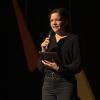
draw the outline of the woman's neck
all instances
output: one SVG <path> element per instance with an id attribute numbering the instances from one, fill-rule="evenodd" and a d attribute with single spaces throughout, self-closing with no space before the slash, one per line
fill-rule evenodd
<path id="1" fill-rule="evenodd" d="M 58 41 L 68 36 L 68 34 L 64 34 L 66 35 L 62 34 L 64 35 L 56 33 L 55 36 L 57 42 L 60 42 Z"/>
<path id="2" fill-rule="evenodd" d="M 64 37 L 69 35 L 69 33 L 65 32 L 60 32 L 55 34 L 60 37 Z"/>

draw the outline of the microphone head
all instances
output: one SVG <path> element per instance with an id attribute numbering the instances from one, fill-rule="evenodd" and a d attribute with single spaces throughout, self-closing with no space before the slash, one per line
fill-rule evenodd
<path id="1" fill-rule="evenodd" d="M 50 39 L 53 33 L 53 30 L 50 30 L 48 34 L 49 34 L 48 37 Z"/>

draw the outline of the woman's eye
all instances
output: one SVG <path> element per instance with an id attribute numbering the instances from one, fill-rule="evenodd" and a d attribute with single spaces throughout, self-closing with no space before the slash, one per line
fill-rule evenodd
<path id="1" fill-rule="evenodd" d="M 57 21 L 62 21 L 59 19 L 57 19 Z"/>
<path id="2" fill-rule="evenodd" d="M 57 21 L 61 21 L 61 19 L 58 19 L 54 20 L 50 20 L 50 22 Z"/>
<path id="3" fill-rule="evenodd" d="M 50 20 L 51 23 L 53 20 Z"/>

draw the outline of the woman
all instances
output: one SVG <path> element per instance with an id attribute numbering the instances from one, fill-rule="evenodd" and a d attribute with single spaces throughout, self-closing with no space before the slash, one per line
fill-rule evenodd
<path id="1" fill-rule="evenodd" d="M 69 25 L 69 21 L 68 16 L 65 10 L 66 9 L 60 8 L 56 9 L 54 9 L 50 14 L 50 27 L 51 25 L 52 34 L 50 38 L 45 38 L 45 39 L 41 45 L 41 48 L 49 46 L 48 47 L 48 51 L 51 52 L 57 52 L 57 53 L 59 57 L 60 61 L 58 64 L 55 60 L 51 61 L 40 59 L 39 60 L 38 67 L 39 67 L 42 72 L 43 70 L 44 75 L 44 79 L 42 91 L 42 100 L 78 100 L 77 95 L 77 86 L 75 77 L 75 73 L 77 73 L 79 69 L 80 65 L 80 53 L 78 40 L 78 36 L 74 34 L 73 35 L 70 31 Z"/>

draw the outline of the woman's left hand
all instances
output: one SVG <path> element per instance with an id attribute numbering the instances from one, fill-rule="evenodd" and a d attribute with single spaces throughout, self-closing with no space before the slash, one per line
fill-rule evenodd
<path id="1" fill-rule="evenodd" d="M 51 62 L 47 60 L 42 60 L 42 62 L 47 68 L 56 70 L 56 72 L 59 68 L 59 66 L 55 63 L 57 62 Z"/>

